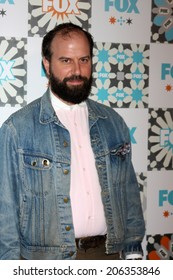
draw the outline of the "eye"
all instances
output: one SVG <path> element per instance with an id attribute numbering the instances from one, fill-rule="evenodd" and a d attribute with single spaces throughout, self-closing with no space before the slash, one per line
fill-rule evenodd
<path id="1" fill-rule="evenodd" d="M 66 64 L 70 63 L 70 59 L 66 58 L 64 59 L 62 59 L 61 62 L 65 64 Z"/>
<path id="2" fill-rule="evenodd" d="M 87 64 L 89 61 L 90 60 L 89 57 L 83 57 L 85 58 L 81 58 L 80 60 L 82 64 Z"/>
<path id="3" fill-rule="evenodd" d="M 59 59 L 60 62 L 64 64 L 68 64 L 71 63 L 71 59 L 69 58 L 63 57 Z"/>

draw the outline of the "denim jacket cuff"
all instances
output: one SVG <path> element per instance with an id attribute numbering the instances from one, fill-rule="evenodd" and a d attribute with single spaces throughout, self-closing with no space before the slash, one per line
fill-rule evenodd
<path id="1" fill-rule="evenodd" d="M 135 254 L 140 256 L 141 257 L 143 256 L 143 252 L 142 248 L 141 243 L 140 241 L 137 241 L 126 245 L 121 255 L 122 259 L 128 259 L 129 254 L 130 255 L 134 255 Z"/>

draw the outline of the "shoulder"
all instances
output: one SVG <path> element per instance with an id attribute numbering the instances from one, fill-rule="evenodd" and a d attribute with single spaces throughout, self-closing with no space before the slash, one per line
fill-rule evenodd
<path id="1" fill-rule="evenodd" d="M 95 114 L 99 116 L 106 117 L 113 120 L 114 121 L 119 122 L 123 122 L 124 124 L 124 120 L 120 115 L 120 114 L 116 112 L 116 110 L 101 103 L 95 101 L 91 99 L 88 99 L 88 106 L 92 109 Z"/>
<path id="2" fill-rule="evenodd" d="M 7 120 L 4 123 L 4 124 L 9 125 L 12 123 L 16 124 L 23 123 L 27 122 L 29 119 L 33 118 L 33 116 L 37 114 L 37 112 L 39 113 L 40 104 L 41 102 L 41 98 L 38 98 L 22 108 L 17 111 L 9 116 Z"/>
<path id="3" fill-rule="evenodd" d="M 87 100 L 87 102 L 89 110 L 89 117 L 92 118 L 98 119 L 98 125 L 101 130 L 104 131 L 105 134 L 110 135 L 114 134 L 118 138 L 126 142 L 130 141 L 129 138 L 130 136 L 128 127 L 126 123 L 120 114 L 118 113 L 112 108 L 97 102 L 90 99 L 91 100 Z"/>

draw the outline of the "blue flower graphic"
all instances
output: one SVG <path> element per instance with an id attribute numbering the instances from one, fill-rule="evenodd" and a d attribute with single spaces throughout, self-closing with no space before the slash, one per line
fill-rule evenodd
<path id="1" fill-rule="evenodd" d="M 156 26 L 160 27 L 158 31 L 158 32 L 160 35 L 165 34 L 165 39 L 169 42 L 173 40 L 173 3 L 172 1 L 162 0 L 154 0 L 154 3 L 156 7 L 153 8 L 152 11 L 154 15 L 156 14 L 155 18 L 154 16 L 153 22 L 155 25 Z"/>

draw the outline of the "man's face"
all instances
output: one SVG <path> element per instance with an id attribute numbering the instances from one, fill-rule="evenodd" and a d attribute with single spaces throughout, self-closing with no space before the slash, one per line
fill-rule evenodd
<path id="1" fill-rule="evenodd" d="M 52 54 L 50 62 L 44 58 L 43 60 L 44 66 L 49 77 L 50 86 L 53 93 L 58 97 L 62 99 L 67 103 L 74 104 L 80 103 L 86 99 L 90 93 L 91 86 L 92 82 L 91 73 L 92 64 L 91 60 L 89 44 L 87 39 L 83 33 L 79 33 L 73 32 L 69 36 L 63 37 L 60 35 L 58 35 L 53 39 L 51 47 Z"/>

